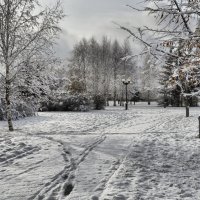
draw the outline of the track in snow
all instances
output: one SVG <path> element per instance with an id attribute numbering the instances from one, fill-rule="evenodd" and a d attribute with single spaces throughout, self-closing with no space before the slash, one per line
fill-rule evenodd
<path id="1" fill-rule="evenodd" d="M 28 134 L 28 127 L 25 129 L 27 138 L 32 138 L 44 140 L 48 140 L 49 144 L 39 150 L 40 145 L 32 146 L 38 148 L 38 151 L 28 151 L 24 154 L 19 152 L 19 158 L 16 151 L 13 157 L 4 157 L 1 161 L 0 166 L 7 165 L 16 167 L 18 163 L 23 162 L 26 158 L 32 160 L 37 158 L 33 166 L 27 163 L 26 168 L 16 173 L 9 173 L 4 171 L 0 171 L 2 175 L 0 178 L 2 182 L 8 185 L 15 180 L 19 180 L 24 181 L 23 178 L 39 170 L 42 166 L 45 166 L 42 171 L 44 173 L 50 169 L 42 163 L 48 163 L 48 157 L 38 159 L 38 156 L 45 155 L 40 152 L 46 152 L 45 149 L 53 146 L 52 152 L 57 151 L 62 155 L 65 166 L 58 164 L 60 168 L 54 173 L 50 172 L 48 177 L 44 175 L 44 181 L 40 180 L 41 185 L 34 188 L 34 183 L 31 189 L 32 182 L 26 189 L 20 186 L 22 190 L 15 193 L 24 197 L 26 191 L 30 192 L 25 195 L 31 200 L 48 200 L 52 200 L 65 199 L 69 200 L 110 199 L 116 199 L 121 200 L 126 199 L 137 200 L 144 190 L 146 192 L 152 191 L 147 185 L 149 180 L 152 188 L 156 188 L 154 182 L 158 184 L 165 179 L 160 172 L 158 179 L 154 179 L 155 173 L 151 172 L 151 178 L 148 178 L 148 173 L 145 172 L 145 165 L 150 164 L 153 166 L 153 161 L 160 163 L 162 169 L 166 169 L 166 174 L 170 171 L 170 167 L 162 165 L 166 161 L 163 157 L 169 148 L 177 150 L 168 144 L 171 142 L 178 141 L 179 145 L 185 141 L 184 137 L 188 137 L 188 144 L 192 144 L 189 132 L 193 134 L 195 129 L 193 123 L 194 118 L 186 119 L 180 111 L 166 113 L 162 110 L 159 114 L 156 110 L 140 110 L 134 113 L 130 113 L 121 120 L 119 116 L 113 121 L 106 122 L 101 115 L 101 121 L 94 122 L 94 127 L 91 121 L 92 126 L 75 127 L 68 131 L 64 130 L 64 123 L 62 123 L 62 128 L 56 127 L 56 123 L 53 124 L 54 131 L 50 132 L 44 130 L 38 134 L 37 130 Z M 16 196 L 13 189 L 12 196 L 4 196 L 6 200 L 21 200 L 20 196 Z M 106 136 L 98 137 L 96 136 L 102 133 L 107 133 Z M 187 194 L 181 196 L 186 199 L 192 194 Z M 194 163 L 193 155 L 191 155 L 190 161 Z M 148 196 L 143 196 L 144 199 L 150 199 L 150 195 Z M 176 163 L 172 155 L 171 163 Z M 157 151 L 161 151 L 160 155 L 155 156 Z M 119 115 L 123 115 L 126 113 L 120 111 Z M 38 191 L 34 195 L 31 190 Z M 48 165 L 56 166 L 55 162 Z M 165 198 L 162 195 L 155 198 Z M 184 151 L 180 147 L 177 151 Z M 146 162 L 151 157 L 151 162 Z M 189 147 L 185 152 L 189 153 Z M 181 160 L 185 156 L 179 156 Z M 175 169 L 171 171 L 178 173 Z M 144 156 L 144 160 L 139 159 Z M 198 164 L 200 162 L 195 158 Z M 141 189 L 136 188 L 139 185 Z M 134 193 L 135 197 L 131 198 Z M 110 119 L 116 118 L 112 116 Z M 91 120 L 88 116 L 87 120 Z M 168 141 L 169 143 L 163 142 Z"/>
<path id="2" fill-rule="evenodd" d="M 66 149 L 65 143 L 62 141 L 56 140 L 52 138 L 47 138 L 49 139 L 55 142 L 56 142 L 60 143 L 63 147 L 63 155 L 66 162 L 66 165 L 63 170 L 59 173 L 49 182 L 39 191 L 33 196 L 29 198 L 30 200 L 33 199 L 43 200 L 41 199 L 50 200 L 54 200 L 61 199 L 65 198 L 70 194 L 74 187 L 75 172 L 77 168 L 85 159 L 90 152 L 98 145 L 103 142 L 106 138 L 106 137 L 102 135 L 94 140 L 92 143 L 88 144 L 85 148 L 80 154 L 78 158 L 74 159 L 69 149 Z"/>

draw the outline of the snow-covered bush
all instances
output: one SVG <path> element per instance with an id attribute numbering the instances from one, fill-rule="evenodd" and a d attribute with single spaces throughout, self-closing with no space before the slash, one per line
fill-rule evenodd
<path id="1" fill-rule="evenodd" d="M 76 94 L 78 95 L 67 95 L 60 97 L 55 97 L 48 102 L 49 103 L 43 103 L 41 109 L 39 110 L 44 111 L 89 111 L 91 107 L 91 103 L 90 99 L 86 96 L 81 94 Z"/>
<path id="2" fill-rule="evenodd" d="M 103 96 L 99 94 L 100 95 L 95 95 L 93 98 L 94 109 L 96 110 L 100 110 L 104 109 L 106 104 L 105 97 L 103 97 Z"/>
<path id="3" fill-rule="evenodd" d="M 167 106 L 177 107 L 181 107 L 186 105 L 186 102 L 184 101 L 184 97 L 183 97 L 179 95 L 175 95 L 174 92 L 176 91 L 169 92 L 168 90 L 165 95 L 163 91 L 160 91 L 160 94 L 157 99 L 158 105 L 163 106 L 164 106 L 164 104 Z M 198 105 L 198 97 L 194 96 L 192 96 L 188 98 L 188 103 L 190 107 L 197 107 Z"/>
<path id="4" fill-rule="evenodd" d="M 12 119 L 14 120 L 18 120 L 20 118 L 34 116 L 35 114 L 35 110 L 33 105 L 29 103 L 22 102 L 14 103 L 13 101 L 12 106 Z M 5 101 L 2 99 L 0 99 L 0 121 L 6 120 L 7 119 L 6 114 L 6 108 Z"/>
<path id="5" fill-rule="evenodd" d="M 7 119 L 6 118 L 5 110 L 2 104 L 2 102 L 0 99 L 0 121 Z"/>
<path id="6" fill-rule="evenodd" d="M 175 106 L 171 104 L 172 102 L 169 96 L 167 94 L 165 98 L 163 94 L 160 94 L 157 99 L 157 102 L 159 106 L 165 106 L 163 105 L 168 106 L 170 106 L 168 105 Z"/>

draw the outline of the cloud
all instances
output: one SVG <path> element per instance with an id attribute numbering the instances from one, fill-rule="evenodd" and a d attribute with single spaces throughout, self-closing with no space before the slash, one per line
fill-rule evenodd
<path id="1" fill-rule="evenodd" d="M 127 4 L 132 5 L 133 1 L 131 0 L 83 0 L 63 0 L 63 5 L 64 11 L 67 16 L 65 18 L 61 23 L 61 27 L 63 30 L 60 39 L 56 48 L 57 54 L 63 57 L 67 56 L 72 49 L 75 43 L 80 40 L 84 37 L 89 38 L 93 36 L 97 38 L 97 39 L 101 39 L 103 35 L 107 35 L 111 39 L 118 39 L 119 41 L 123 41 L 127 38 L 128 34 L 125 32 L 119 29 L 119 27 L 112 22 L 128 26 L 139 26 L 151 23 L 151 19 L 150 19 L 144 15 L 134 11 L 126 6 Z M 43 0 L 43 3 L 47 5 L 53 5 L 55 2 L 55 0 Z M 142 0 L 134 0 L 134 4 L 140 6 L 138 3 Z"/>
<path id="2" fill-rule="evenodd" d="M 67 31 L 68 30 L 63 29 L 59 36 L 60 36 L 58 40 L 56 41 L 55 50 L 57 55 L 62 58 L 67 58 L 70 54 L 70 53 L 73 48 L 74 44 L 76 44 L 79 40 L 80 39 L 75 36 L 77 35 L 71 34 Z"/>

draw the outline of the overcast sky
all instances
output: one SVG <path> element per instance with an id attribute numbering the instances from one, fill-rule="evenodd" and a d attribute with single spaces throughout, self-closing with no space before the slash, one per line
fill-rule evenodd
<path id="1" fill-rule="evenodd" d="M 65 14 L 67 15 L 61 24 L 63 31 L 58 42 L 56 50 L 59 55 L 64 58 L 68 56 L 73 47 L 73 45 L 84 37 L 89 38 L 93 36 L 98 39 L 102 38 L 103 35 L 107 35 L 111 40 L 117 39 L 123 41 L 128 35 L 127 33 L 119 29 L 113 22 L 129 26 L 139 26 L 143 25 L 150 23 L 150 19 L 134 11 L 126 6 L 127 4 L 136 6 L 141 7 L 140 0 L 63 0 L 63 5 Z M 52 5 L 56 0 L 44 0 L 47 5 Z"/>

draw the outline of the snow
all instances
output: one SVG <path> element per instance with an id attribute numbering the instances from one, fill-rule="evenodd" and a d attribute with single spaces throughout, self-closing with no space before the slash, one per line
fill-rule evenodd
<path id="1" fill-rule="evenodd" d="M 123 107 L 109 107 L 102 111 L 96 111 L 80 113 L 81 112 L 64 112 L 38 113 L 38 116 L 26 118 L 15 122 L 16 131 L 12 133 L 7 132 L 7 126 L 6 122 L 0 122 L 0 132 L 1 136 L 0 141 L 0 199 L 5 200 L 48 200 L 144 200 L 155 200 L 159 199 L 174 200 L 198 200 L 200 195 L 200 141 L 198 138 L 198 117 L 200 112 L 200 108 L 190 108 L 191 117 L 185 118 L 185 108 L 165 108 L 157 107 L 155 103 L 150 106 L 145 105 L 148 103 L 136 103 L 136 105 L 130 105 L 128 111 L 125 111 Z"/>

